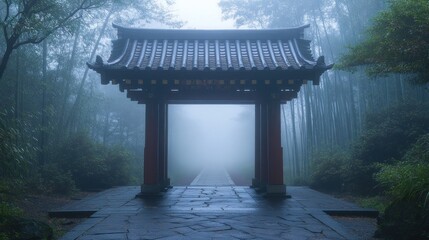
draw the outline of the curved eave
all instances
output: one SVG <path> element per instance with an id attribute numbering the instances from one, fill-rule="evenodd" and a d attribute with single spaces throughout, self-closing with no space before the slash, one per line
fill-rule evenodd
<path id="1" fill-rule="evenodd" d="M 291 66 L 287 68 L 277 68 L 271 69 L 267 68 L 263 69 L 232 69 L 224 70 L 220 69 L 204 68 L 205 69 L 193 68 L 190 69 L 186 68 L 173 69 L 171 68 L 159 68 L 161 67 L 153 68 L 142 68 L 134 67 L 130 68 L 123 66 L 119 65 L 105 64 L 100 56 L 97 56 L 95 63 L 86 63 L 89 68 L 97 72 L 110 71 L 122 71 L 145 72 L 194 72 L 198 73 L 223 72 L 228 73 L 237 72 L 241 73 L 248 72 L 262 72 L 266 73 L 275 72 L 289 72 L 294 71 L 298 72 L 303 71 L 311 71 L 324 72 L 333 68 L 334 64 L 326 65 L 325 61 L 324 56 L 320 56 L 312 65 L 302 65 L 300 68 Z"/>
<path id="2" fill-rule="evenodd" d="M 90 68 L 94 70 L 101 75 L 101 80 L 102 84 L 107 84 L 111 81 L 120 81 L 126 79 L 130 79 L 134 81 L 141 80 L 153 80 L 157 81 L 168 80 L 170 81 L 179 79 L 184 80 L 213 80 L 217 79 L 230 80 L 256 80 L 260 82 L 267 80 L 290 80 L 296 79 L 313 81 L 313 84 L 318 85 L 321 75 L 331 66 L 317 66 L 313 68 L 305 69 L 304 68 L 298 69 L 274 70 L 234 70 L 228 71 L 206 70 L 159 70 L 115 68 L 112 68 L 108 66 L 99 66 L 89 64 Z"/>

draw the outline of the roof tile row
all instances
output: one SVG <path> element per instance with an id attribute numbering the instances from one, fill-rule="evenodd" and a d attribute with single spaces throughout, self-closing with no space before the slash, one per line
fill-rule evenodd
<path id="1" fill-rule="evenodd" d="M 114 42 L 114 49 L 107 65 L 114 67 L 124 67 L 130 69 L 135 68 L 149 70 L 244 70 L 266 70 L 285 69 L 292 68 L 297 69 L 302 67 L 307 68 L 311 68 L 316 64 L 314 60 L 307 57 L 312 55 L 308 49 L 304 49 L 300 48 L 306 40 L 294 39 L 286 41 L 257 40 L 253 41 L 247 40 L 216 40 L 212 41 L 206 40 L 155 40 L 119 39 Z"/>

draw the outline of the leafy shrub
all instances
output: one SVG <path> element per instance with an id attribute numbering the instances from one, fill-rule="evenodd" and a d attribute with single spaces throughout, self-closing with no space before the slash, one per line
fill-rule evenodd
<path id="1" fill-rule="evenodd" d="M 2 198 L 6 195 L 14 195 L 25 191 L 26 186 L 24 183 L 30 172 L 33 156 L 37 149 L 33 145 L 34 142 L 22 141 L 25 137 L 21 129 L 23 124 L 16 121 L 8 121 L 8 112 L 0 112 L 0 197 Z"/>
<path id="2" fill-rule="evenodd" d="M 394 165 L 384 165 L 379 173 L 376 174 L 376 178 L 378 182 L 379 182 L 387 188 L 387 193 L 395 200 L 411 199 L 415 200 L 425 198 L 429 192 L 429 163 L 420 163 L 400 162 Z"/>
<path id="3" fill-rule="evenodd" d="M 59 147 L 57 156 L 58 160 L 58 167 L 64 171 L 70 173 L 78 188 L 86 190 L 102 189 L 117 185 L 123 185 L 130 182 L 129 164 L 131 156 L 127 151 L 119 147 L 108 148 L 96 143 L 84 134 L 77 134 L 66 141 Z"/>
<path id="4" fill-rule="evenodd" d="M 31 239 L 43 239 L 48 240 L 53 239 L 53 229 L 47 224 L 43 222 L 37 220 L 21 218 L 22 217 L 8 217 L 3 219 L 3 220 L 0 224 L 1 228 L 0 229 L 0 237 L 4 239 L 24 240 Z"/>
<path id="5" fill-rule="evenodd" d="M 23 215 L 23 211 L 19 208 L 16 207 L 8 203 L 4 202 L 0 202 L 0 218 L 11 217 L 19 217 Z"/>
<path id="6" fill-rule="evenodd" d="M 327 192 L 337 192 L 335 193 L 346 192 L 355 195 L 369 196 L 377 194 L 379 190 L 375 187 L 376 183 L 372 175 L 377 172 L 379 168 L 374 164 L 367 164 L 362 161 L 350 158 L 347 153 L 339 150 L 329 150 L 331 151 L 319 152 L 313 158 L 313 168 L 310 183 L 310 187 L 319 190 Z"/>
<path id="7" fill-rule="evenodd" d="M 7 240 L 12 239 L 10 235 L 6 231 L 9 224 L 8 221 L 11 218 L 21 217 L 23 215 L 23 211 L 20 209 L 8 203 L 1 201 L 0 202 L 0 240 Z"/>
<path id="8" fill-rule="evenodd" d="M 348 158 L 346 154 L 339 151 L 332 150 L 315 154 L 312 161 L 313 165 L 313 169 L 310 182 L 310 186 L 315 189 L 330 192 L 340 192 L 343 188 L 344 180 L 343 175 L 344 166 Z"/>
<path id="9" fill-rule="evenodd" d="M 366 208 L 370 208 L 378 210 L 381 213 L 385 212 L 388 202 L 386 198 L 381 196 L 376 196 L 372 197 L 368 197 L 357 199 L 357 204 L 358 202 L 359 206 Z"/>
<path id="10" fill-rule="evenodd" d="M 386 209 L 384 214 L 378 219 L 379 228 L 376 234 L 377 237 L 381 237 L 385 239 L 404 240 L 425 239 L 429 239 L 429 210 L 427 207 L 423 208 L 420 203 L 409 199 L 402 199 L 391 203 Z"/>
<path id="11" fill-rule="evenodd" d="M 387 188 L 387 193 L 393 200 L 412 199 L 419 199 L 426 198 L 429 192 L 429 148 L 429 133 L 419 138 L 413 146 L 404 156 L 403 160 L 393 165 L 383 165 L 379 173 L 376 174 L 376 179 L 379 183 Z"/>
<path id="12" fill-rule="evenodd" d="M 344 184 L 347 191 L 363 195 L 370 195 L 379 194 L 382 190 L 374 179 L 374 175 L 379 171 L 380 163 L 392 163 L 402 158 L 407 151 L 416 141 L 422 134 L 429 132 L 429 115 L 428 106 L 424 104 L 417 105 L 415 104 L 401 104 L 379 112 L 370 114 L 367 116 L 365 129 L 352 147 L 351 156 L 352 161 L 346 163 L 344 171 Z M 425 149 L 429 144 L 424 145 L 420 148 Z"/>
<path id="13" fill-rule="evenodd" d="M 404 160 L 410 162 L 420 162 L 429 163 L 429 133 L 420 137 L 417 141 L 408 152 L 404 155 Z"/>
<path id="14" fill-rule="evenodd" d="M 29 162 L 27 161 L 28 153 L 27 149 L 17 144 L 17 140 L 19 136 L 19 132 L 16 128 L 12 127 L 7 127 L 5 123 L 1 120 L 2 114 L 0 114 L 0 171 L 0 178 L 7 179 L 22 178 L 25 171 L 29 166 Z"/>
<path id="15" fill-rule="evenodd" d="M 355 195 L 368 196 L 373 196 L 381 192 L 377 185 L 377 184 L 373 177 L 375 173 L 379 170 L 379 166 L 376 164 L 369 164 L 364 162 L 360 160 L 353 159 L 346 162 L 343 167 L 343 171 L 344 191 Z"/>
<path id="16" fill-rule="evenodd" d="M 392 239 L 429 239 L 429 162 L 428 153 L 429 133 L 419 139 L 413 147 L 405 155 L 402 161 L 392 165 L 383 165 L 381 171 L 376 174 L 377 181 L 386 188 L 386 192 L 392 201 L 386 209 L 384 216 L 379 220 L 380 229 L 380 233 L 385 237 Z"/>
<path id="17" fill-rule="evenodd" d="M 354 145 L 352 151 L 352 157 L 367 163 L 385 163 L 392 162 L 393 159 L 401 159 L 410 146 L 423 134 L 429 132 L 429 109 L 428 105 L 424 105 L 402 104 L 377 113 L 369 114 L 366 120 L 366 128 Z"/>
<path id="18" fill-rule="evenodd" d="M 109 148 L 105 157 L 105 162 L 108 167 L 107 169 L 105 181 L 106 181 L 106 185 L 112 186 L 116 186 L 129 184 L 130 180 L 130 161 L 131 157 L 130 153 L 123 148 L 117 146 L 115 147 Z"/>
<path id="19" fill-rule="evenodd" d="M 41 185 L 43 186 L 45 193 L 51 193 L 56 194 L 69 195 L 76 191 L 75 183 L 70 172 L 69 171 L 65 171 L 61 169 L 55 164 L 47 164 L 41 168 L 40 173 L 41 181 L 42 181 Z"/>

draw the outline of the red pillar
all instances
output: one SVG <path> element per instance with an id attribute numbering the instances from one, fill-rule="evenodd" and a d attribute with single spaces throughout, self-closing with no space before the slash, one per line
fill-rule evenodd
<path id="1" fill-rule="evenodd" d="M 283 175 L 283 158 L 281 140 L 281 108 L 280 101 L 272 100 L 267 104 L 267 108 L 268 112 L 267 114 L 268 140 L 267 138 L 268 146 L 268 177 L 267 188 L 266 190 L 267 194 L 286 194 L 286 188 L 284 184 Z"/>
<path id="2" fill-rule="evenodd" d="M 156 102 L 148 102 L 146 105 L 146 112 L 145 135 L 144 164 L 144 181 L 141 187 L 141 193 L 142 195 L 158 193 L 161 189 L 159 169 L 159 129 L 159 104 Z"/>

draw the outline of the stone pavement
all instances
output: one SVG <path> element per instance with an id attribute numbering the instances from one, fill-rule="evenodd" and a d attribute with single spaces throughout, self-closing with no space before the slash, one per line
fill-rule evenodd
<path id="1" fill-rule="evenodd" d="M 258 194 L 252 189 L 248 187 L 232 186 L 213 186 L 194 185 L 186 187 L 174 187 L 161 196 L 142 199 L 133 197 L 139 192 L 139 187 L 120 187 L 111 189 L 77 203 L 65 207 L 51 213 L 63 213 L 88 210 L 94 213 L 89 218 L 64 236 L 63 240 L 77 239 L 81 240 L 96 239 L 104 240 L 111 239 L 259 239 L 359 239 L 328 215 L 326 211 L 331 213 L 374 214 L 372 210 L 362 209 L 355 205 L 312 190 L 306 187 L 288 187 L 287 191 L 291 198 L 287 199 L 270 199 Z M 198 184 L 199 180 L 193 183 Z"/>
<path id="2" fill-rule="evenodd" d="M 235 185 L 231 178 L 227 172 L 224 168 L 218 167 L 212 166 L 214 167 L 208 167 L 202 170 L 198 176 L 194 179 L 190 185 L 193 186 L 231 186 Z"/>

